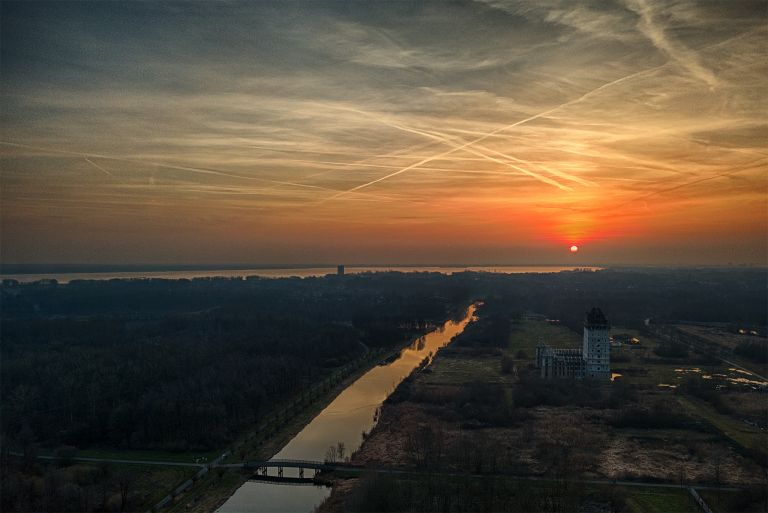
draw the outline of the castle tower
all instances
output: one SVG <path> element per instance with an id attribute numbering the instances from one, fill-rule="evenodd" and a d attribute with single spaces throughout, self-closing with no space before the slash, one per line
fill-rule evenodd
<path id="1" fill-rule="evenodd" d="M 610 379 L 611 374 L 610 365 L 610 354 L 609 331 L 610 327 L 606 318 L 601 310 L 593 307 L 590 312 L 587 313 L 584 324 L 582 356 L 585 362 L 585 377 L 599 379 Z"/>

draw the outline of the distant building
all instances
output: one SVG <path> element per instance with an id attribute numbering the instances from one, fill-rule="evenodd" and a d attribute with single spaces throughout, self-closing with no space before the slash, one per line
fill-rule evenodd
<path id="1" fill-rule="evenodd" d="M 345 273 L 345 266 L 343 265 L 338 265 L 337 268 L 337 275 L 339 276 L 343 276 Z"/>
<path id="2" fill-rule="evenodd" d="M 541 343 L 536 349 L 536 366 L 541 370 L 541 377 L 546 379 L 559 378 L 577 378 L 610 379 L 610 350 L 609 333 L 610 327 L 606 318 L 599 308 L 593 308 L 585 317 L 582 349 L 556 349 Z"/>

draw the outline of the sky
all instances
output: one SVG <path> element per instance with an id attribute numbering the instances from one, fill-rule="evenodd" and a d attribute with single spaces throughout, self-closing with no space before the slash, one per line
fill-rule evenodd
<path id="1" fill-rule="evenodd" d="M 768 250 L 768 2 L 764 1 L 666 1 L 480 0 L 476 1 L 292 2 L 0 2 L 0 243 L 2 263 L 240 263 L 479 264 L 766 265 Z"/>

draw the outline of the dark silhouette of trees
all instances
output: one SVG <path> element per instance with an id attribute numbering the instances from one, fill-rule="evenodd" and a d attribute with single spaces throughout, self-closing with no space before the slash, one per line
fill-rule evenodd
<path id="1" fill-rule="evenodd" d="M 245 429 L 256 424 L 283 403 L 310 390 L 337 370 L 376 348 L 391 348 L 444 321 L 467 304 L 468 293 L 441 275 L 388 273 L 325 279 L 243 280 L 123 280 L 75 283 L 53 287 L 32 284 L 0 289 L 3 301 L 2 320 L 3 352 L 2 357 L 3 435 L 33 460 L 33 441 L 51 449 L 64 445 L 181 450 L 207 450 L 223 447 Z"/>

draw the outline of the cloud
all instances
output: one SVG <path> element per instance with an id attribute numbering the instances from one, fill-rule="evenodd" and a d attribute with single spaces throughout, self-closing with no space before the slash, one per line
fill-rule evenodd
<path id="1" fill-rule="evenodd" d="M 638 233 L 683 215 L 698 219 L 692 234 L 707 230 L 710 220 L 723 218 L 752 231 L 761 221 L 738 206 L 760 201 L 765 189 L 764 158 L 766 73 L 764 13 L 747 1 L 718 3 L 642 1 L 492 0 L 472 3 L 311 3 L 197 4 L 188 10 L 165 4 L 110 4 L 110 8 L 59 3 L 52 14 L 31 4 L 4 10 L 0 110 L 4 141 L 18 146 L 0 145 L 3 226 L 19 226 L 3 239 L 6 248 L 51 235 L 58 210 L 64 211 L 71 226 L 86 225 L 106 240 L 138 220 L 149 230 L 183 225 L 189 237 L 220 239 L 221 227 L 210 219 L 227 219 L 229 233 L 280 254 L 280 242 L 298 241 L 308 233 L 343 234 L 352 220 L 369 228 L 368 242 L 395 226 L 428 244 L 451 226 L 462 226 L 456 240 L 481 240 L 496 247 L 518 238 L 528 241 L 551 235 L 558 215 L 589 213 L 594 224 L 633 220 L 626 232 Z"/>
<path id="2" fill-rule="evenodd" d="M 714 73 L 703 65 L 699 56 L 695 51 L 675 41 L 669 37 L 654 8 L 647 0 L 627 0 L 628 7 L 639 14 L 640 18 L 638 27 L 658 49 L 666 54 L 700 80 L 706 83 L 712 88 L 719 87 L 719 81 Z"/>

